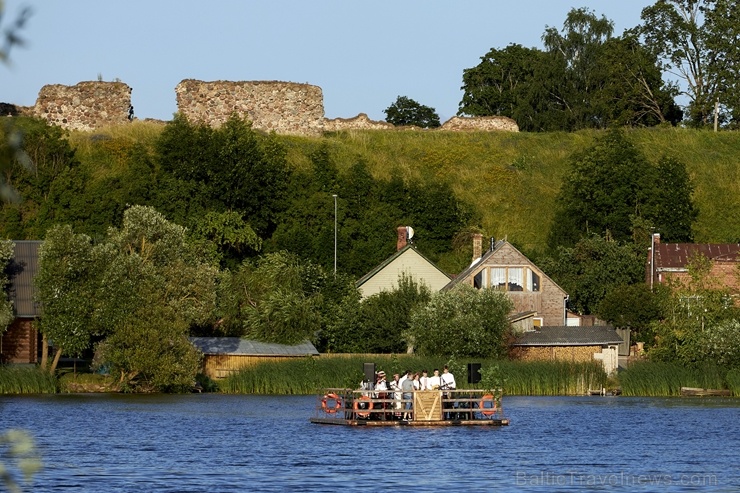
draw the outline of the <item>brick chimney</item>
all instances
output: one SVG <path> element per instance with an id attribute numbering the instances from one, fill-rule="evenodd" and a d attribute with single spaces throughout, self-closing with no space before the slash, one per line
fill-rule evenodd
<path id="1" fill-rule="evenodd" d="M 482 241 L 483 235 L 479 233 L 475 233 L 471 236 L 473 237 L 473 260 L 476 260 L 482 257 Z"/>
<path id="2" fill-rule="evenodd" d="M 655 245 L 659 245 L 660 243 L 660 233 L 653 233 L 653 241 Z"/>
<path id="3" fill-rule="evenodd" d="M 397 252 L 404 248 L 407 244 L 407 228 L 404 226 L 399 226 L 397 229 Z"/>

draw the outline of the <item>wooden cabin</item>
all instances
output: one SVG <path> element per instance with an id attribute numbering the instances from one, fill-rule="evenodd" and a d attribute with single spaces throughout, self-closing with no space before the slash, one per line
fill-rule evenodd
<path id="1" fill-rule="evenodd" d="M 287 359 L 319 356 L 319 352 L 310 342 L 306 341 L 297 345 L 288 345 L 262 342 L 234 337 L 190 337 L 191 342 L 203 353 L 203 373 L 213 379 L 219 379 L 227 377 L 231 374 L 245 368 L 267 361 L 283 361 Z"/>
<path id="2" fill-rule="evenodd" d="M 532 361 L 537 360 L 578 362 L 601 361 L 607 374 L 611 373 L 618 368 L 618 349 L 623 340 L 611 326 L 546 326 L 536 330 L 524 332 L 518 335 L 517 339 L 512 345 L 512 356 L 516 359 Z"/>

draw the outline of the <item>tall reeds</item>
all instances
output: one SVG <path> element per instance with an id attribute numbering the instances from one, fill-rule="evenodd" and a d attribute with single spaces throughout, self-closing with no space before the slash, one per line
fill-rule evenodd
<path id="1" fill-rule="evenodd" d="M 0 394 L 26 394 L 57 393 L 58 387 L 56 378 L 48 373 L 35 368 L 4 366 L 0 366 Z"/>
<path id="2" fill-rule="evenodd" d="M 699 368 L 692 368 L 674 363 L 644 361 L 633 363 L 619 375 L 619 379 L 623 396 L 679 396 L 681 387 L 691 387 L 713 389 L 721 389 L 728 388 L 724 373 L 720 368 L 710 365 Z"/>
<path id="3" fill-rule="evenodd" d="M 367 357 L 359 356 L 309 358 L 279 362 L 266 362 L 243 370 L 218 383 L 223 393 L 252 394 L 313 394 L 324 388 L 357 388 L 363 378 L 363 362 L 375 362 L 377 370 L 385 370 L 389 378 L 395 373 L 402 373 L 406 370 L 419 371 L 426 369 L 430 372 L 435 368 L 442 368 L 444 364 L 450 363 L 459 389 L 472 388 L 482 388 L 481 384 L 468 384 L 466 368 L 468 362 L 477 362 L 484 366 L 498 364 L 504 383 L 504 393 L 510 395 L 581 395 L 592 389 L 599 389 L 606 385 L 607 377 L 599 363 L 533 362 L 522 362 L 483 360 L 469 361 L 465 360 L 447 361 L 441 358 L 428 358 L 404 355 L 394 356 Z"/>

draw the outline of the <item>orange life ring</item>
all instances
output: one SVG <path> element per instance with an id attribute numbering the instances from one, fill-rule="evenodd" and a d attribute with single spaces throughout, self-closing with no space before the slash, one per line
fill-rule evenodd
<path id="1" fill-rule="evenodd" d="M 495 414 L 497 410 L 496 402 L 492 394 L 486 394 L 480 399 L 478 406 L 481 410 L 482 415 L 490 417 Z M 492 407 L 485 407 L 485 403 L 489 400 L 492 404 Z"/>
<path id="2" fill-rule="evenodd" d="M 323 396 L 321 403 L 321 407 L 323 411 L 329 414 L 335 413 L 342 408 L 343 404 L 341 397 L 334 393 L 329 393 Z M 332 407 L 327 403 L 332 400 L 335 402 L 334 406 Z"/>
<path id="3" fill-rule="evenodd" d="M 370 413 L 370 409 L 372 408 L 371 402 L 371 398 L 367 395 L 363 395 L 356 399 L 354 401 L 353 407 L 358 417 L 365 418 L 369 417 Z M 360 401 L 367 401 L 367 411 L 360 407 Z"/>

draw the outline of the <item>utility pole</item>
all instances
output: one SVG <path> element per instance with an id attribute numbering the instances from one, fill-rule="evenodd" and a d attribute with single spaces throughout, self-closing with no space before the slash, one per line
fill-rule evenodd
<path id="1" fill-rule="evenodd" d="M 336 277 L 337 269 L 337 199 L 338 195 L 333 193 L 334 203 L 334 277 Z"/>

